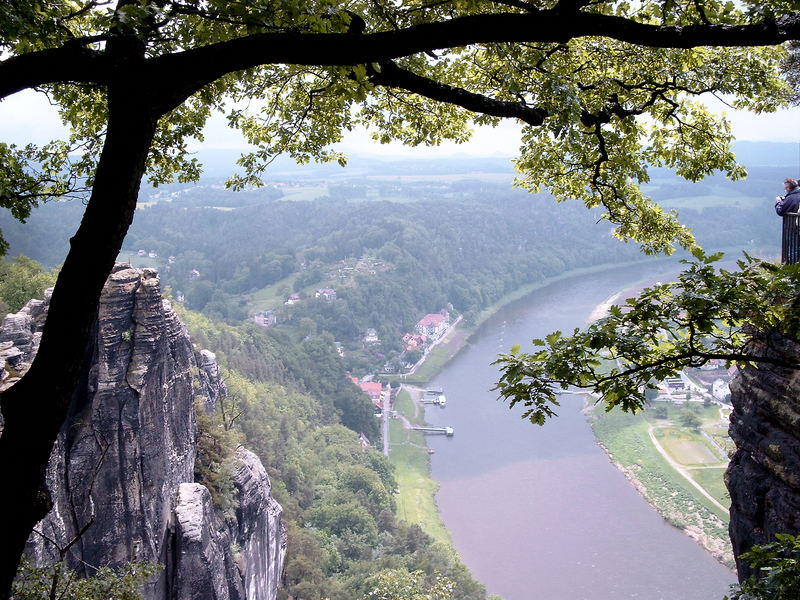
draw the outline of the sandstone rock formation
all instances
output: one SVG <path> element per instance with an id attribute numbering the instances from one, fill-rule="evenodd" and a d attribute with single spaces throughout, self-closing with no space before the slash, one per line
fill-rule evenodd
<path id="1" fill-rule="evenodd" d="M 266 471 L 257 456 L 244 448 L 237 452 L 238 466 L 234 473 L 234 483 L 238 492 L 237 526 L 227 527 L 213 508 L 209 491 L 198 483 L 184 483 L 180 485 L 175 510 L 174 542 L 179 551 L 174 557 L 175 562 L 171 570 L 174 583 L 171 587 L 176 591 L 175 600 L 188 600 L 199 598 L 214 600 L 276 598 L 285 544 L 280 522 L 281 506 L 269 496 L 270 484 Z"/>
<path id="2" fill-rule="evenodd" d="M 730 533 L 740 579 L 749 576 L 751 570 L 737 557 L 755 545 L 773 541 L 776 533 L 800 534 L 800 371 L 762 365 L 759 369 L 749 368 L 742 369 L 731 385 L 733 409 L 729 432 L 737 447 L 725 477 L 731 498 L 730 521 Z M 795 360 L 800 356 L 800 343 L 774 333 L 757 337 L 754 341 L 754 351 L 765 355 L 789 357 Z"/>
<path id="3" fill-rule="evenodd" d="M 194 480 L 196 423 L 195 400 L 202 395 L 206 410 L 213 410 L 218 397 L 226 395 L 213 352 L 195 352 L 182 323 L 161 295 L 156 271 L 117 264 L 106 284 L 101 300 L 93 347 L 89 349 L 81 383 L 74 396 L 69 418 L 58 438 L 48 469 L 48 486 L 53 496 L 54 509 L 39 525 L 29 541 L 30 554 L 39 562 L 58 560 L 58 551 L 82 533 L 66 555 L 67 562 L 88 575 L 93 567 L 120 564 L 132 560 L 145 560 L 165 565 L 163 570 L 144 592 L 148 600 L 192 598 L 274 600 L 286 546 L 280 507 L 269 495 L 270 483 L 262 464 L 252 453 L 240 451 L 234 479 L 240 503 L 236 522 L 227 521 L 213 508 L 208 491 Z M 11 385 L 26 369 L 36 350 L 49 301 L 30 301 L 18 314 L 6 316 L 0 334 L 0 378 L 3 386 Z"/>

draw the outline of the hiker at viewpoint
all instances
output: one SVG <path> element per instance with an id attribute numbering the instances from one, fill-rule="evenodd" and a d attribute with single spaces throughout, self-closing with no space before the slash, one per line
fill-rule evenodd
<path id="1" fill-rule="evenodd" d="M 779 196 L 775 198 L 775 207 L 776 213 L 780 216 L 789 213 L 797 213 L 800 208 L 800 188 L 797 180 L 790 178 L 784 179 L 784 185 L 786 192 L 786 196 Z"/>

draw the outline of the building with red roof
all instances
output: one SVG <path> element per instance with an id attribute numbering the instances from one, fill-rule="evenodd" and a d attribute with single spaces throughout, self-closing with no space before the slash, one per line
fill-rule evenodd
<path id="1" fill-rule="evenodd" d="M 435 338 L 439 337 L 447 328 L 449 323 L 447 318 L 438 312 L 437 314 L 427 314 L 417 323 L 415 330 L 419 333 Z"/>
<path id="2" fill-rule="evenodd" d="M 352 382 L 360 388 L 364 393 L 368 395 L 373 402 L 377 407 L 382 409 L 382 398 L 383 388 L 381 382 L 362 382 L 358 380 L 358 378 L 350 376 Z"/>

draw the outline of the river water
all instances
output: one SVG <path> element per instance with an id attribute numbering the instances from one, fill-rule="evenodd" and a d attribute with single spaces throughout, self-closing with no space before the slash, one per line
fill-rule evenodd
<path id="1" fill-rule="evenodd" d="M 592 310 L 614 293 L 644 279 L 668 278 L 675 265 L 656 265 L 635 265 L 577 277 L 551 284 L 500 310 L 475 333 L 470 343 L 430 384 L 443 387 L 448 400 L 446 408 L 428 407 L 425 414 L 430 423 L 455 428 L 455 437 L 429 436 L 429 444 L 436 452 L 432 457 L 432 475 L 441 485 L 437 498 L 441 514 L 465 563 L 490 592 L 499 594 L 506 600 L 616 600 L 632 598 L 647 600 L 721 600 L 736 577 L 682 532 L 669 525 L 651 508 L 600 449 L 581 410 L 582 396 L 563 396 L 559 416 L 541 428 L 519 418 L 521 410 L 509 411 L 491 390 L 499 374 L 490 364 L 498 352 L 506 352 L 516 342 L 527 348 L 531 339 L 558 329 L 567 332 L 585 325 Z"/>

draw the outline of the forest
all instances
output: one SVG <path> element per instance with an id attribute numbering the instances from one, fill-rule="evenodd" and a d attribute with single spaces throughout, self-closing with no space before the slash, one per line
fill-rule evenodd
<path id="1" fill-rule="evenodd" d="M 214 186 L 173 186 L 151 193 L 139 209 L 120 258 L 158 267 L 163 283 L 186 296 L 180 314 L 197 346 L 212 349 L 223 367 L 228 394 L 213 415 L 200 415 L 198 476 L 223 510 L 234 510 L 228 467 L 238 443 L 257 452 L 273 480 L 273 492 L 284 508 L 290 541 L 282 597 L 349 599 L 362 597 L 372 583 L 384 577 L 419 578 L 427 586 L 443 581 L 454 586 L 454 598 L 483 599 L 487 594 L 449 549 L 434 543 L 418 528 L 395 517 L 393 469 L 380 453 L 359 446 L 358 432 L 377 444 L 380 435 L 371 402 L 345 377 L 345 372 L 369 373 L 400 348 L 400 337 L 423 314 L 447 306 L 469 318 L 517 288 L 575 268 L 643 258 L 637 248 L 621 244 L 609 235 L 610 228 L 580 206 L 557 206 L 547 196 L 522 193 L 490 181 L 446 180 L 383 184 L 383 192 L 406 198 L 392 203 L 373 193 L 374 182 L 335 182 L 327 186 L 328 194 L 317 200 L 286 200 L 279 186 L 236 195 Z M 681 185 L 666 172 L 654 172 L 652 194 L 667 207 L 678 198 L 698 199 L 680 205 L 681 216 L 708 247 L 745 246 L 767 255 L 774 250 L 775 217 L 753 198 L 775 180 L 777 168 L 759 167 L 748 184 L 726 184 L 713 178 L 699 185 Z M 49 203 L 36 211 L 23 229 L 4 216 L 1 222 L 14 252 L 24 252 L 55 268 L 80 208 L 66 203 Z M 21 255 L 4 265 L 0 277 L 0 299 L 12 311 L 52 282 L 54 274 Z M 252 324 L 253 295 L 263 288 L 275 288 L 279 323 L 269 329 Z M 366 353 L 359 341 L 367 327 L 375 327 L 383 343 Z M 336 287 L 336 301 L 314 298 L 315 288 Z M 300 292 L 303 301 L 285 307 L 283 297 Z M 336 340 L 350 348 L 342 359 L 336 351 Z M 141 248 L 157 258 L 138 256 Z"/>
<path id="2" fill-rule="evenodd" d="M 275 183 L 238 193 L 226 190 L 213 178 L 198 186 L 174 184 L 145 192 L 119 259 L 159 270 L 163 283 L 190 308 L 231 324 L 246 322 L 259 310 L 272 310 L 280 328 L 297 341 L 310 334 L 329 333 L 346 351 L 347 368 L 362 376 L 396 360 L 403 349 L 402 337 L 422 315 L 448 308 L 470 321 L 474 315 L 523 285 L 537 282 L 570 269 L 644 258 L 638 249 L 612 238 L 609 225 L 598 223 L 600 213 L 570 202 L 558 205 L 545 194 L 532 195 L 497 182 L 497 174 L 466 180 L 453 160 L 431 165 L 415 159 L 371 166 L 367 178 L 326 170 L 324 179 L 297 178 L 297 171 L 278 172 Z M 774 253 L 779 237 L 777 222 L 766 202 L 759 202 L 780 179 L 781 167 L 755 166 L 747 181 L 733 183 L 716 176 L 698 184 L 682 183 L 666 169 L 653 169 L 650 193 L 667 208 L 675 208 L 706 248 L 745 248 L 752 253 Z M 80 215 L 80 206 L 73 203 L 49 203 L 34 212 L 25 226 L 4 215 L 0 222 L 14 253 L 23 253 L 49 266 L 57 266 L 66 251 L 67 239 Z M 381 343 L 364 348 L 361 341 L 367 328 L 375 328 Z M 323 195 L 316 199 L 288 200 L 297 188 Z M 335 288 L 336 301 L 314 298 L 318 288 Z M 284 301 L 294 292 L 303 300 L 288 307 Z M 492 171 L 502 171 L 503 164 L 489 163 Z M 432 173 L 422 178 L 408 177 L 408 173 Z"/>
<path id="3" fill-rule="evenodd" d="M 416 525 L 405 523 L 395 516 L 393 468 L 380 452 L 360 446 L 357 431 L 379 437 L 369 401 L 344 377 L 342 366 L 327 334 L 297 344 L 254 325 L 233 327 L 183 309 L 180 314 L 197 346 L 213 348 L 221 365 L 229 395 L 219 404 L 217 413 L 199 419 L 201 476 L 220 507 L 230 509 L 232 486 L 226 482 L 226 467 L 237 444 L 243 443 L 260 457 L 273 482 L 272 494 L 281 503 L 289 536 L 283 588 L 278 597 L 343 600 L 364 597 L 378 578 L 392 576 L 408 579 L 417 571 L 427 587 L 442 578 L 454 586 L 454 598 L 485 600 L 487 591 L 475 581 L 451 549 L 434 542 Z M 345 385 L 357 396 L 344 405 L 337 401 Z"/>

